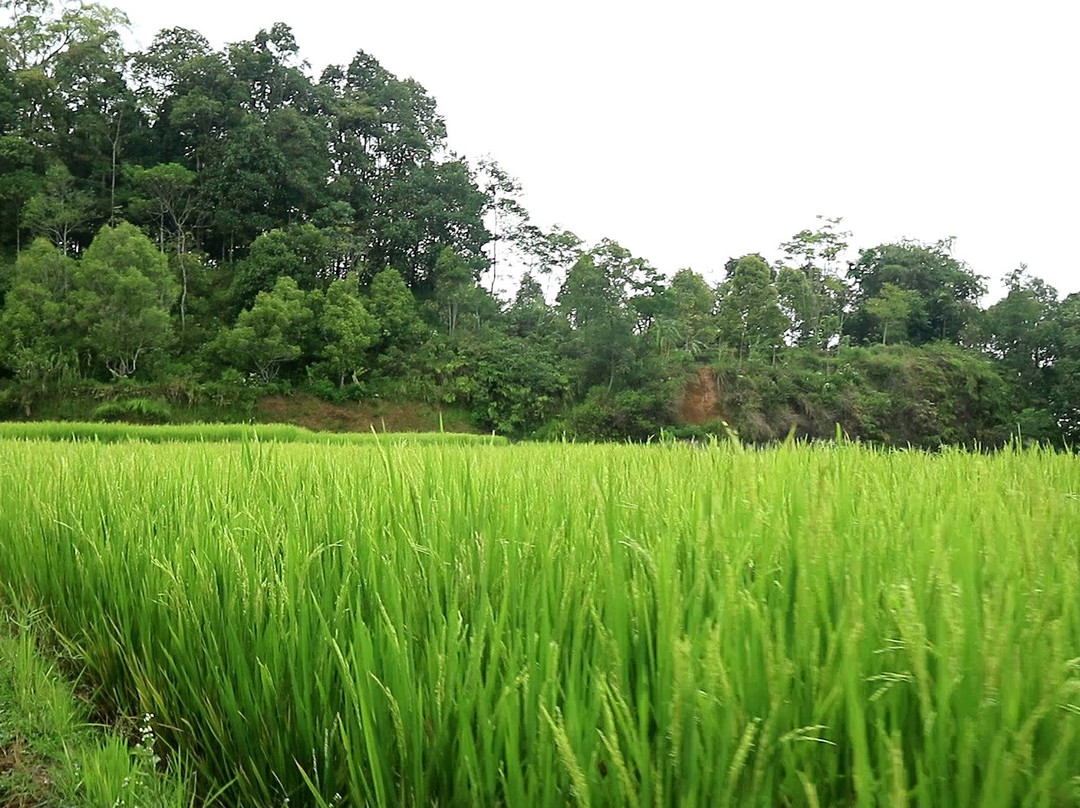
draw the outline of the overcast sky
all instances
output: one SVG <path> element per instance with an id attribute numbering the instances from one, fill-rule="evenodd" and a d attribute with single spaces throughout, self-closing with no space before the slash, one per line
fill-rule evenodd
<path id="1" fill-rule="evenodd" d="M 370 3 L 197 0 L 114 0 L 132 19 L 136 43 L 145 46 L 162 26 L 198 29 L 216 45 L 248 38 L 277 21 L 288 23 L 316 74 L 328 63 L 347 63 L 358 48 L 366 50 L 399 77 L 413 76 L 434 96 L 448 124 L 450 147 L 473 158 L 487 153 L 524 184 L 526 204 L 540 225 L 561 224 L 590 241 L 610 236 L 668 273 L 689 266 L 716 280 L 727 257 L 758 251 L 772 258 L 780 242 L 815 222 L 815 215 L 842 216 L 857 248 L 906 237 L 929 241 L 956 236 L 954 254 L 994 282 L 1021 262 L 1064 292 L 1080 291 L 1080 261 L 1074 240 L 1080 220 L 1080 109 L 1078 105 L 1080 2 L 1061 2 L 802 0 L 622 2 L 553 0 L 525 4 L 500 0 L 431 0 Z"/>

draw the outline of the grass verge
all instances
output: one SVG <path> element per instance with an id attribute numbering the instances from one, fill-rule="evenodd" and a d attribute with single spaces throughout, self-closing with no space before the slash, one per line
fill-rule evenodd
<path id="1" fill-rule="evenodd" d="M 344 433 L 316 432 L 290 424 L 228 424 L 220 423 L 169 425 L 141 425 L 122 423 L 64 422 L 0 422 L 0 439 L 26 440 L 88 441 L 106 443 L 138 440 L 150 443 L 194 442 L 234 442 L 251 441 L 335 445 L 398 445 L 403 444 L 426 445 L 502 445 L 509 442 L 501 436 L 443 432 L 393 433 Z"/>
<path id="2" fill-rule="evenodd" d="M 134 744 L 117 731 L 105 733 L 89 724 L 87 710 L 55 663 L 39 651 L 33 619 L 0 615 L 0 808 L 43 808 L 65 806 L 92 808 L 115 808 L 138 805 L 148 808 L 178 808 L 194 804 L 184 781 L 174 774 L 160 775 L 149 718 L 132 722 Z"/>

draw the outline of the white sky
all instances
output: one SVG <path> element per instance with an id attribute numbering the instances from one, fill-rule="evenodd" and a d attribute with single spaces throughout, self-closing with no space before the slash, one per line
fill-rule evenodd
<path id="1" fill-rule="evenodd" d="M 716 280 L 727 258 L 755 251 L 775 257 L 778 243 L 816 222 L 815 215 L 842 216 L 856 248 L 907 237 L 929 241 L 956 236 L 955 255 L 995 281 L 1022 261 L 1063 293 L 1080 291 L 1080 260 L 1073 242 L 1080 219 L 1079 2 L 1043 0 L 1005 3 L 994 0 L 741 0 L 737 2 L 550 0 L 526 4 L 509 0 L 413 0 L 343 3 L 328 0 L 241 2 L 226 0 L 112 0 L 131 16 L 137 44 L 147 45 L 160 27 L 183 26 L 203 32 L 215 46 L 247 38 L 276 21 L 288 23 L 316 74 L 328 63 L 347 63 L 358 48 L 368 51 L 399 77 L 413 76 L 434 96 L 448 124 L 450 148 L 474 158 L 488 153 L 525 185 L 525 202 L 540 225 L 559 223 L 591 242 L 609 236 L 669 273 L 687 265 Z"/>

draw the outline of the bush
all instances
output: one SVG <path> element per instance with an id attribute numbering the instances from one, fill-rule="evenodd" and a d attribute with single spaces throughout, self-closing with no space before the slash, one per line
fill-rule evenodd
<path id="1" fill-rule="evenodd" d="M 612 395 L 603 387 L 593 387 L 584 401 L 572 407 L 566 415 L 563 426 L 568 436 L 577 440 L 616 441 L 621 440 L 646 441 L 660 434 L 662 430 L 673 422 L 672 397 L 669 391 L 660 386 L 635 390 L 624 390 Z"/>
<path id="2" fill-rule="evenodd" d="M 6 418 L 22 414 L 21 399 L 19 392 L 13 384 L 0 384 L 0 417 Z"/>
<path id="3" fill-rule="evenodd" d="M 171 419 L 173 414 L 170 406 L 164 402 L 141 397 L 106 402 L 95 407 L 91 414 L 92 420 L 105 421 L 118 421 L 134 423 L 155 424 L 168 423 Z"/>
<path id="4" fill-rule="evenodd" d="M 935 343 L 918 348 L 903 345 L 842 348 L 834 355 L 789 348 L 777 362 L 722 360 L 712 367 L 719 393 L 719 411 L 729 413 L 734 429 L 749 443 L 764 443 L 782 439 L 792 430 L 803 438 L 831 439 L 838 424 L 851 437 L 896 446 L 912 445 L 929 448 L 950 444 L 990 446 L 1003 444 L 1016 427 L 1011 423 L 1007 403 L 1008 387 L 994 363 L 980 355 L 949 344 Z M 1030 412 L 1025 423 L 1039 439 L 1052 432 L 1052 424 Z"/>

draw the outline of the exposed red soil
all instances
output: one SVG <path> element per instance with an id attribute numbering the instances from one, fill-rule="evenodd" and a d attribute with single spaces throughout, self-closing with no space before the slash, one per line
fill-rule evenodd
<path id="1" fill-rule="evenodd" d="M 719 409 L 719 398 L 716 381 L 710 368 L 702 366 L 698 368 L 694 376 L 688 384 L 677 406 L 678 415 L 683 424 L 694 425 L 704 425 L 717 419 L 722 415 Z"/>

